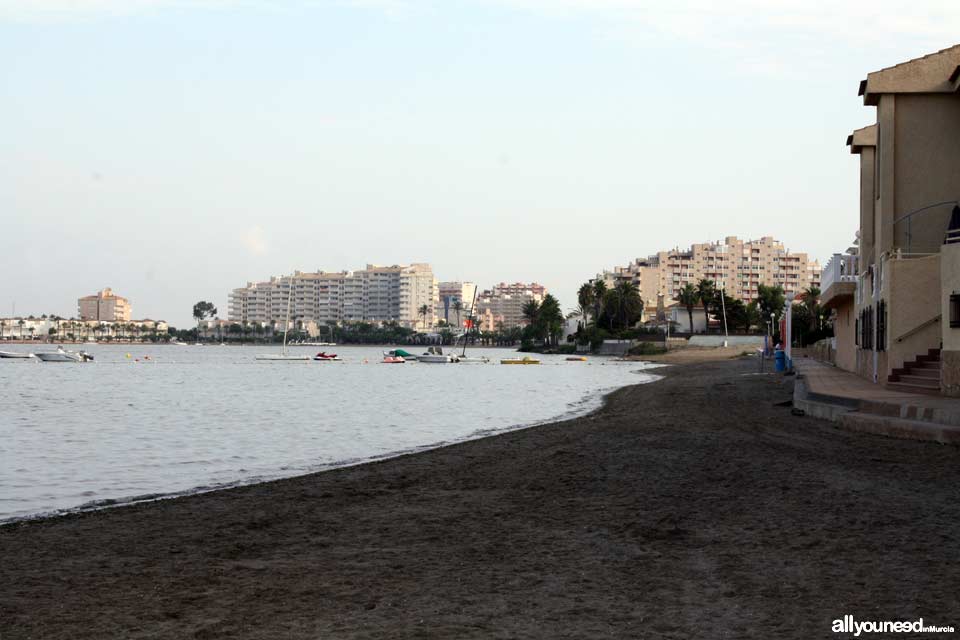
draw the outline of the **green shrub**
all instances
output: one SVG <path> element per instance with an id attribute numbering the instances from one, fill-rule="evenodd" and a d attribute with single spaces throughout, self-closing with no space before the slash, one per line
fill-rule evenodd
<path id="1" fill-rule="evenodd" d="M 667 351 L 666 347 L 654 342 L 641 342 L 629 349 L 629 355 L 657 355 L 666 353 Z"/>

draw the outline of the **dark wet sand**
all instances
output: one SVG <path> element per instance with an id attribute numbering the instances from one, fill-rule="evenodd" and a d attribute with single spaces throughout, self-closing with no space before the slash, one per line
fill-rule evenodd
<path id="1" fill-rule="evenodd" d="M 592 416 L 373 464 L 226 491 L 0 528 L 0 638 L 528 638 L 831 638 L 830 621 L 848 613 L 864 619 L 924 618 L 927 622 L 960 625 L 960 456 L 958 448 L 848 433 L 815 419 L 794 417 L 777 403 L 788 399 L 789 388 L 771 376 L 752 376 L 754 363 L 742 360 L 671 368 L 666 380 L 616 391 L 605 409 Z"/>

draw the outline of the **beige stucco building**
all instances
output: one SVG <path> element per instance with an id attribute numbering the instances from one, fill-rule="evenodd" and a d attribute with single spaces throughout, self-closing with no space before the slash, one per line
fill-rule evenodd
<path id="1" fill-rule="evenodd" d="M 131 308 L 129 300 L 123 297 L 115 295 L 110 288 L 106 288 L 96 294 L 82 297 L 78 299 L 78 312 L 81 320 L 86 320 L 110 322 L 129 322 L 131 317 Z"/>
<path id="2" fill-rule="evenodd" d="M 542 302 L 547 293 L 546 287 L 537 283 L 517 283 L 509 284 L 501 282 L 493 287 L 478 294 L 477 305 L 478 322 L 482 331 L 492 332 L 501 329 L 509 329 L 528 324 L 522 312 L 524 306 L 530 301 Z"/>
<path id="3" fill-rule="evenodd" d="M 313 322 L 320 326 L 332 323 L 361 321 L 372 322 L 396 322 L 409 327 L 421 327 L 435 323 L 439 287 L 429 264 L 415 263 L 408 265 L 383 266 L 368 264 L 365 269 L 354 271 L 305 273 L 298 271 L 289 276 L 272 277 L 269 281 L 253 283 L 233 290 L 229 295 L 228 314 L 229 322 L 238 322 L 282 324 L 286 317 L 288 298 L 290 299 L 290 324 Z M 425 319 L 420 310 L 424 305 L 429 309 Z"/>
<path id="4" fill-rule="evenodd" d="M 634 283 L 638 287 L 646 309 L 656 307 L 658 294 L 672 301 L 686 284 L 696 285 L 701 279 L 712 279 L 718 287 L 723 286 L 729 296 L 748 302 L 757 297 L 759 285 L 781 286 L 790 298 L 810 287 L 820 287 L 820 264 L 805 253 L 789 252 L 782 243 L 770 237 L 744 241 L 734 236 L 727 236 L 723 242 L 698 243 L 685 250 L 676 249 L 659 252 L 644 259 L 639 258 L 627 266 L 614 268 L 599 275 L 609 287 L 626 280 Z"/>
<path id="5" fill-rule="evenodd" d="M 836 364 L 875 382 L 907 390 L 939 392 L 960 396 L 960 318 L 951 318 L 951 295 L 960 292 L 960 243 L 949 242 L 951 215 L 960 226 L 960 67 L 959 45 L 867 75 L 859 90 L 865 105 L 876 107 L 876 123 L 853 132 L 847 139 L 851 152 L 860 158 L 860 212 L 857 250 L 854 273 L 839 274 L 833 268 L 825 270 L 823 303 L 835 311 Z"/>

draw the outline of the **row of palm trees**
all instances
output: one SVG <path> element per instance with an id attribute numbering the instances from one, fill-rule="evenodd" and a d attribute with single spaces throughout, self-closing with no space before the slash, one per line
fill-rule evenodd
<path id="1" fill-rule="evenodd" d="M 538 341 L 550 346 L 558 345 L 563 334 L 564 324 L 564 317 L 558 300 L 551 294 L 546 294 L 541 302 L 533 299 L 527 301 L 522 308 L 522 314 L 528 325 L 521 330 L 522 339 L 530 341 Z"/>
<path id="2" fill-rule="evenodd" d="M 780 318 L 785 302 L 785 295 L 782 287 L 759 285 L 757 298 L 747 303 L 730 296 L 711 279 L 702 279 L 695 283 L 687 283 L 679 291 L 676 297 L 677 302 L 687 310 L 691 333 L 694 325 L 694 312 L 699 306 L 703 310 L 705 331 L 709 331 L 710 315 L 718 318 L 731 330 L 748 331 L 766 328 L 766 319 L 772 316 Z M 643 302 L 634 283 L 628 281 L 620 282 L 610 289 L 603 280 L 598 279 L 583 284 L 578 291 L 579 312 L 584 321 L 584 327 L 602 328 L 611 332 L 628 330 L 643 318 Z M 815 327 L 818 335 L 824 332 L 825 315 L 819 305 L 820 289 L 812 287 L 802 293 L 803 305 L 794 305 L 794 318 L 813 335 Z"/>
<path id="3" fill-rule="evenodd" d="M 598 279 L 583 284 L 578 291 L 579 312 L 586 326 L 602 327 L 612 331 L 629 329 L 643 319 L 644 303 L 635 283 L 625 281 L 618 283 L 612 288 L 608 288 L 603 280 Z"/>
<path id="4" fill-rule="evenodd" d="M 89 322 L 67 319 L 50 315 L 47 319 L 57 324 L 49 329 L 47 335 L 50 340 L 75 339 L 83 340 L 92 336 L 96 339 L 106 338 L 127 339 L 150 339 L 155 340 L 160 336 L 156 326 L 146 327 L 136 323 L 100 323 L 92 326 Z M 14 338 L 16 329 L 22 340 L 28 332 L 31 340 L 36 338 L 36 330 L 33 326 L 25 328 L 26 322 L 23 318 L 13 322 L 0 319 L 0 340 L 8 335 Z M 9 327 L 10 333 L 6 334 Z"/>

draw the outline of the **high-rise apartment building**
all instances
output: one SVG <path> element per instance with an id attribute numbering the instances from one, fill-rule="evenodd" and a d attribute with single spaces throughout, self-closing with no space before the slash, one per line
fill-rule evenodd
<path id="1" fill-rule="evenodd" d="M 457 302 L 461 303 L 462 307 L 459 315 L 461 324 L 470 315 L 474 297 L 477 292 L 477 285 L 473 283 L 455 281 L 457 282 L 439 282 L 439 303 L 437 315 L 447 322 L 453 324 L 457 324 L 457 314 L 454 308 Z"/>
<path id="2" fill-rule="evenodd" d="M 289 297 L 291 324 L 313 322 L 319 325 L 355 321 L 380 322 L 394 321 L 410 328 L 434 323 L 437 306 L 437 283 L 429 264 L 416 264 L 384 266 L 368 264 L 365 269 L 354 271 L 305 273 L 298 271 L 289 276 L 272 277 L 269 281 L 253 283 L 233 290 L 229 296 L 228 315 L 232 322 L 271 323 L 282 323 L 286 316 Z M 424 305 L 429 309 L 426 318 L 419 312 Z"/>
<path id="3" fill-rule="evenodd" d="M 511 284 L 501 283 L 480 293 L 477 298 L 477 312 L 481 330 L 486 331 L 494 331 L 500 328 L 507 329 L 527 324 L 522 312 L 524 305 L 530 301 L 542 302 L 547 292 L 545 287 L 537 283 L 515 283 Z"/>
<path id="4" fill-rule="evenodd" d="M 717 287 L 724 287 L 729 296 L 748 302 L 758 297 L 758 285 L 781 286 L 788 296 L 796 295 L 808 288 L 820 286 L 820 264 L 805 253 L 794 253 L 785 249 L 783 244 L 770 237 L 745 241 L 729 235 L 723 242 L 693 244 L 689 249 L 662 251 L 623 267 L 616 267 L 597 276 L 611 286 L 623 281 L 633 282 L 638 288 L 646 307 L 656 306 L 658 295 L 662 294 L 668 299 L 674 299 L 687 283 L 696 285 L 701 279 L 712 279 Z"/>
<path id="5" fill-rule="evenodd" d="M 131 318 L 131 308 L 129 300 L 123 297 L 115 295 L 110 288 L 106 288 L 93 295 L 85 296 L 78 299 L 78 312 L 81 320 L 88 321 L 88 320 L 109 322 L 128 322 Z"/>

